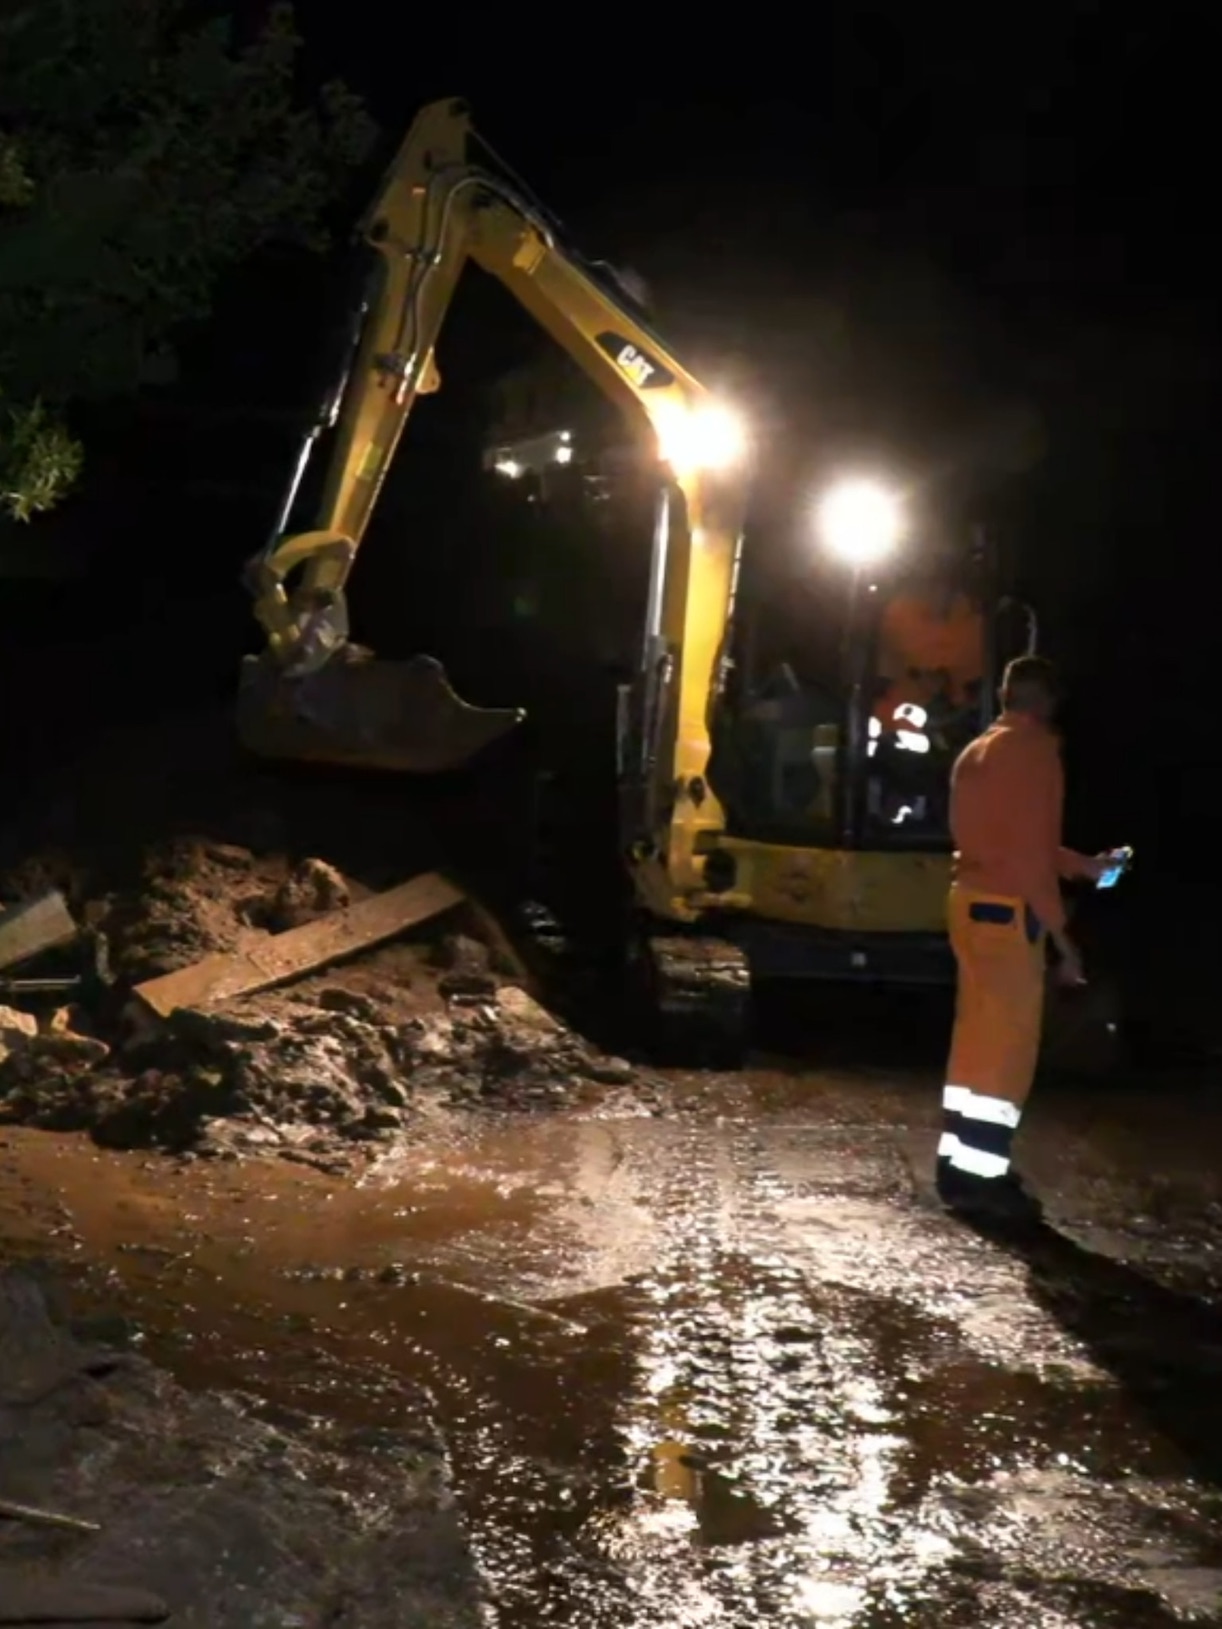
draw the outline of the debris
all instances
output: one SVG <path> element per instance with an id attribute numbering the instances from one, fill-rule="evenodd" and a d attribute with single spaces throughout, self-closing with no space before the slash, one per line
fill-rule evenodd
<path id="1" fill-rule="evenodd" d="M 98 1038 L 66 1030 L 38 1034 L 30 1041 L 26 1050 L 31 1054 L 61 1067 L 89 1068 L 103 1062 L 110 1054 L 110 1047 Z"/>
<path id="2" fill-rule="evenodd" d="M 92 901 L 81 886 L 82 913 L 101 924 L 97 937 L 111 946 L 116 973 L 132 994 L 121 1012 L 109 994 L 95 1008 L 83 994 L 45 1015 L 40 1027 L 16 1005 L 7 1027 L 0 1016 L 0 1122 L 88 1132 L 103 1147 L 156 1147 L 192 1157 L 274 1156 L 337 1172 L 378 1156 L 381 1146 L 410 1135 L 423 1118 L 453 1109 L 534 1111 L 564 1105 L 597 1090 L 602 1112 L 642 1114 L 659 1091 L 621 1060 L 606 1058 L 505 977 L 512 976 L 507 940 L 487 912 L 436 871 L 377 894 L 321 858 L 289 864 L 283 854 L 257 857 L 247 849 L 194 836 L 158 845 L 128 870 L 128 887 Z M 275 934 L 267 926 L 343 900 L 348 904 Z"/>
<path id="3" fill-rule="evenodd" d="M 474 1566 L 445 1479 L 444 1453 L 424 1395 L 398 1376 L 374 1456 L 359 1427 L 293 1410 L 309 1391 L 292 1392 L 273 1423 L 244 1399 L 205 1389 L 183 1390 L 146 1359 L 112 1352 L 103 1370 L 95 1348 L 81 1344 L 65 1307 L 53 1305 L 38 1272 L 0 1270 L 0 1512 L 25 1525 L 5 1532 L 0 1554 L 0 1624 L 172 1623 L 244 1626 L 351 1622 L 365 1629 L 401 1629 L 406 1623 L 439 1623 L 472 1629 L 481 1621 Z M 92 1367 L 101 1378 L 90 1382 L 109 1405 L 100 1416 L 82 1417 L 76 1391 L 46 1381 Z M 64 1508 L 89 1511 L 93 1523 L 58 1514 Z M 31 1400 L 14 1407 L 3 1399 L 18 1391 Z"/>
<path id="4" fill-rule="evenodd" d="M 110 944 L 115 974 L 129 983 L 138 983 L 189 965 L 210 954 L 236 949 L 257 926 L 286 870 L 283 860 L 258 861 L 248 850 L 196 837 L 182 837 L 153 846 L 145 853 L 136 875 L 123 878 L 123 888 L 109 900 L 100 924 Z"/>
<path id="5" fill-rule="evenodd" d="M 22 1521 L 34 1524 L 81 1532 L 100 1532 L 100 1524 L 72 1516 L 0 1498 L 0 1518 Z M 0 1622 L 4 1621 L 0 1615 Z"/>
<path id="6" fill-rule="evenodd" d="M 545 1321 L 574 1334 L 585 1335 L 589 1333 L 588 1326 L 576 1320 L 516 1298 L 490 1292 L 451 1279 L 429 1274 L 430 1281 L 449 1290 L 473 1297 L 489 1305 L 506 1307 L 529 1317 Z"/>
<path id="7" fill-rule="evenodd" d="M 77 937 L 78 925 L 59 890 L 51 890 L 39 897 L 18 903 L 0 913 L 0 970 L 22 963 L 45 951 L 71 943 Z"/>
<path id="8" fill-rule="evenodd" d="M 231 953 L 211 956 L 195 965 L 139 985 L 134 994 L 159 1016 L 167 1017 L 178 1008 L 204 1007 L 266 988 L 373 945 L 454 907 L 464 899 L 462 892 L 437 873 L 429 873 L 320 920 L 278 935 L 265 935 L 258 941 Z"/>
<path id="9" fill-rule="evenodd" d="M 32 1015 L 11 1007 L 0 1005 L 0 1063 L 12 1052 L 26 1045 L 31 1037 L 38 1035 L 38 1020 Z"/>
<path id="10" fill-rule="evenodd" d="M 90 1131 L 97 1143 L 111 1147 L 151 1147 L 225 1157 L 272 1154 L 333 1170 L 409 1133 L 422 1115 L 452 1108 L 534 1110 L 575 1102 L 594 1080 L 627 1089 L 624 1108 L 645 1112 L 645 1097 L 659 1093 L 620 1060 L 606 1059 L 522 991 L 507 986 L 479 1007 L 428 1005 L 428 990 L 403 992 L 374 979 L 365 991 L 346 990 L 329 983 L 204 1008 L 177 1008 L 153 1035 L 94 1068 L 49 1068 L 50 1060 L 26 1049 L 0 1065 L 0 1121 Z"/>
<path id="11" fill-rule="evenodd" d="M 70 1027 L 73 1015 L 69 1009 L 61 1008 L 52 1016 L 46 1029 L 40 1032 L 38 1021 L 33 1015 L 8 1006 L 0 1006 L 0 1064 L 15 1053 L 47 1060 L 62 1067 L 92 1067 L 109 1057 L 109 1047 L 99 1039 L 78 1032 Z"/>
<path id="12" fill-rule="evenodd" d="M 513 986 L 507 986 L 498 992 L 498 1005 L 502 1012 L 514 1022 L 528 1026 L 546 1035 L 557 1036 L 563 1033 L 563 1027 L 559 1021 L 524 990 Z"/>
<path id="13" fill-rule="evenodd" d="M 312 858 L 300 862 L 280 886 L 270 905 L 265 924 L 272 932 L 279 933 L 303 926 L 321 916 L 347 908 L 351 902 L 350 889 L 344 877 L 332 866 L 320 859 Z"/>
<path id="14" fill-rule="evenodd" d="M 617 1057 L 600 1057 L 591 1059 L 586 1070 L 587 1078 L 598 1083 L 610 1085 L 624 1085 L 632 1080 L 634 1073 L 633 1067 L 627 1060 Z"/>
<path id="15" fill-rule="evenodd" d="M 58 1035 L 80 1033 L 82 1024 L 86 1022 L 85 1017 L 81 1009 L 75 1006 L 61 1006 L 53 1011 L 47 1018 L 43 1027 L 45 1033 Z"/>

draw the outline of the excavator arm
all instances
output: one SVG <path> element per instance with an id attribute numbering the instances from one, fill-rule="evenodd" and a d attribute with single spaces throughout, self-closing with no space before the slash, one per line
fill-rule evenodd
<path id="1" fill-rule="evenodd" d="M 247 662 L 239 717 L 246 743 L 265 753 L 420 772 L 455 768 L 521 720 L 517 710 L 471 708 L 454 696 L 439 665 L 424 657 L 405 664 L 376 662 L 347 639 L 346 583 L 415 399 L 440 384 L 433 354 L 459 280 L 469 261 L 493 276 L 616 404 L 659 466 L 665 482 L 640 683 L 643 777 L 650 782 L 634 837 L 647 902 L 667 916 L 691 916 L 702 886 L 700 853 L 725 821 L 707 780 L 711 720 L 732 606 L 746 494 L 746 453 L 738 423 L 666 348 L 615 284 L 564 244 L 556 226 L 509 173 L 483 158 L 463 103 L 432 103 L 417 116 L 361 228 L 379 257 L 352 365 L 325 418 L 334 422 L 334 446 L 316 529 L 285 534 L 293 487 L 270 545 L 248 570 L 257 616 L 267 635 L 267 651 Z"/>

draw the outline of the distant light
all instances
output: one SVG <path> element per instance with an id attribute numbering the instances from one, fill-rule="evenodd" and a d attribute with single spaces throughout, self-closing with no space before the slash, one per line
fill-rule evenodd
<path id="1" fill-rule="evenodd" d="M 518 479 L 523 473 L 523 466 L 515 460 L 506 458 L 496 460 L 494 467 L 496 471 L 510 479 Z"/>
<path id="2" fill-rule="evenodd" d="M 554 456 L 555 462 L 562 464 L 568 464 L 572 461 L 573 455 L 573 449 L 570 445 L 562 444 L 556 448 Z"/>
<path id="3" fill-rule="evenodd" d="M 568 430 L 564 430 L 559 433 L 559 438 L 561 442 L 568 443 L 572 441 L 572 432 Z"/>
<path id="4" fill-rule="evenodd" d="M 867 479 L 843 480 L 827 492 L 819 504 L 816 517 L 818 530 L 826 547 L 840 558 L 858 567 L 875 563 L 893 551 L 901 540 L 904 524 L 903 507 L 898 495 L 882 483 Z"/>

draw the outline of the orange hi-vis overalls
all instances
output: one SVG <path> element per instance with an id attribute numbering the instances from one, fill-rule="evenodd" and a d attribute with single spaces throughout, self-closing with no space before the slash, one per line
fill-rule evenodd
<path id="1" fill-rule="evenodd" d="M 956 1014 L 943 1099 L 944 1125 L 938 1167 L 985 1180 L 1004 1177 L 1009 1172 L 1011 1143 L 1032 1083 L 1039 1051 L 1044 995 L 1046 933 L 1060 931 L 1066 921 L 1059 880 L 1086 875 L 1088 861 L 1060 844 L 1064 781 L 1057 739 L 1047 727 L 1028 715 L 1007 712 L 962 752 L 952 771 L 950 822 L 956 847 L 955 876 L 949 903 L 949 928 L 958 971 Z"/>
<path id="2" fill-rule="evenodd" d="M 984 670 L 984 618 L 966 594 L 959 593 L 943 609 L 928 595 L 898 594 L 887 603 L 882 614 L 879 633 L 879 674 L 891 682 L 894 702 L 910 701 L 927 707 L 937 687 L 937 675 L 945 675 L 949 698 L 956 706 L 965 703 L 971 684 L 980 680 Z"/>

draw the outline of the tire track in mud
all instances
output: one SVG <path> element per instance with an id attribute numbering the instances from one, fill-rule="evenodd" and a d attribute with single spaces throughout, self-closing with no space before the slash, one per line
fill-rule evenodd
<path id="1" fill-rule="evenodd" d="M 449 1445 L 453 1476 L 498 1629 L 792 1629 L 810 1624 L 843 1628 L 1166 1629 L 1172 1624 L 1219 1622 L 1222 1508 L 1139 1419 L 1128 1397 L 1034 1299 L 1019 1261 L 917 1202 L 897 1128 L 829 1124 L 817 1113 L 783 1122 L 742 1105 L 739 1118 L 693 1117 L 501 1126 L 437 1169 L 425 1147 L 399 1189 L 375 1201 L 376 1227 L 345 1236 L 336 1218 L 315 1229 L 311 1250 L 332 1264 L 319 1279 L 288 1270 L 306 1248 L 291 1216 L 280 1222 L 238 1182 L 209 1205 L 211 1243 L 193 1241 L 197 1216 L 169 1213 L 161 1191 L 139 1227 L 161 1250 L 143 1266 L 111 1241 L 110 1255 L 154 1325 L 192 1335 L 184 1367 L 208 1382 L 246 1385 L 301 1410 L 377 1425 L 428 1387 Z M 585 1286 L 545 1305 L 571 1322 L 532 1317 L 523 1302 L 548 1293 Z M 380 1276 L 389 1252 L 414 1270 L 401 1279 Z M 432 1194 L 439 1209 L 412 1234 L 412 1216 Z M 91 1220 L 96 1250 L 107 1235 L 102 1209 Z M 189 1254 L 169 1262 L 167 1242 Z"/>
<path id="2" fill-rule="evenodd" d="M 1187 1621 L 1222 1623 L 1222 1500 L 1193 1481 L 1181 1456 L 1151 1430 L 1132 1401 L 1033 1296 L 1024 1261 L 919 1201 L 898 1136 L 891 1135 L 887 1179 L 866 1189 L 845 1148 L 879 1141 L 868 1129 L 770 1126 L 752 1126 L 743 1158 L 742 1234 L 747 1251 L 773 1250 L 803 1279 L 813 1315 L 824 1314 L 819 1344 L 836 1386 L 840 1416 L 852 1416 L 863 1385 L 870 1394 L 865 1417 L 877 1427 L 872 1477 L 860 1476 L 855 1496 L 842 1484 L 842 1501 L 852 1508 L 857 1545 L 823 1550 L 824 1571 L 852 1579 L 858 1605 L 842 1619 L 847 1624 L 1118 1624 L 1143 1629 Z M 816 1608 L 799 1622 L 840 1621 Z"/>
<path id="3" fill-rule="evenodd" d="M 1210 1532 L 1218 1511 L 1135 1419 L 1126 1400 L 1029 1296 L 1020 1269 L 994 1247 L 917 1203 L 897 1144 L 872 1129 L 639 1123 L 619 1127 L 618 1181 L 647 1205 L 654 1224 L 653 1267 L 628 1288 L 564 1304 L 592 1330 L 584 1367 L 553 1338 L 536 1354 L 567 1430 L 549 1461 L 527 1447 L 521 1432 L 486 1404 L 466 1435 L 483 1465 L 500 1467 L 501 1499 L 468 1507 L 500 1624 L 677 1629 L 693 1626 L 872 1629 L 921 1625 L 1056 1629 L 1086 1622 L 1149 1629 L 1211 1617 L 1219 1583 Z M 593 1406 L 601 1353 L 619 1381 L 609 1416 Z"/>

